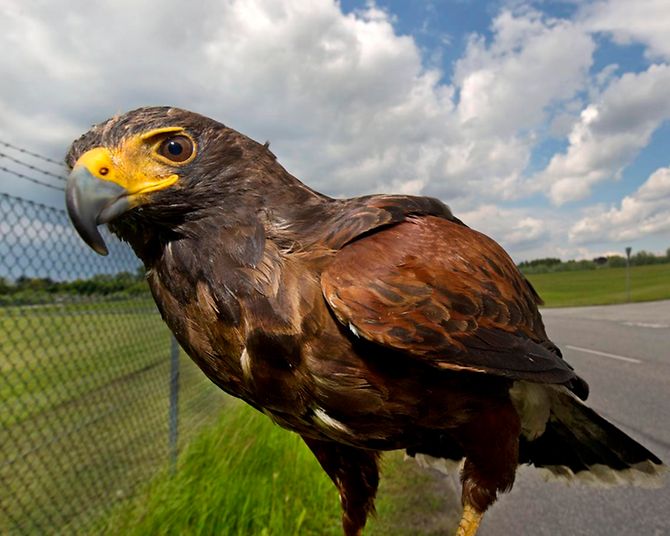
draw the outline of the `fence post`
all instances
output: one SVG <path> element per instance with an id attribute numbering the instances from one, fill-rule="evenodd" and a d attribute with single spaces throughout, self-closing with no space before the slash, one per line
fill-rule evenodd
<path id="1" fill-rule="evenodd" d="M 630 269 L 630 259 L 632 248 L 630 247 L 626 247 L 626 300 L 628 304 L 631 300 Z"/>
<path id="2" fill-rule="evenodd" d="M 170 392 L 169 415 L 169 445 L 170 469 L 173 474 L 176 472 L 176 467 L 178 451 L 178 410 L 179 388 L 179 346 L 174 335 L 171 335 L 171 353 L 170 376 Z"/>

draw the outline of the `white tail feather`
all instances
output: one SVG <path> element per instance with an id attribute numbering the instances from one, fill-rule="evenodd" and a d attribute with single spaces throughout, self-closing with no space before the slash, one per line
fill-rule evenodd
<path id="1" fill-rule="evenodd" d="M 608 488 L 623 485 L 630 485 L 650 489 L 658 489 L 664 485 L 664 476 L 667 471 L 667 466 L 655 464 L 650 461 L 644 461 L 629 468 L 621 470 L 616 470 L 601 464 L 590 466 L 588 471 L 582 471 L 575 473 L 569 468 L 565 466 L 547 466 L 538 468 L 545 481 L 560 481 L 568 485 L 581 484 L 593 487 Z"/>

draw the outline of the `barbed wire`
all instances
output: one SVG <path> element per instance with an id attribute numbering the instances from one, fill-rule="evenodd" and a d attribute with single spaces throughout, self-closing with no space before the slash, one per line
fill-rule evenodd
<path id="1" fill-rule="evenodd" d="M 64 168 L 65 164 L 56 160 L 21 147 L 19 147 L 8 142 L 0 140 L 0 145 L 4 146 L 33 157 L 56 165 Z"/>
<path id="2" fill-rule="evenodd" d="M 8 168 L 4 166 L 0 166 L 0 170 L 10 174 L 38 185 L 50 188 L 61 192 L 65 191 L 65 188 L 48 183 Z"/>
<path id="3" fill-rule="evenodd" d="M 57 179 L 64 182 L 67 180 L 63 175 L 60 175 L 47 170 L 45 170 L 36 166 L 23 161 L 0 151 L 0 158 L 4 158 L 13 162 L 20 165 L 32 170 Z"/>

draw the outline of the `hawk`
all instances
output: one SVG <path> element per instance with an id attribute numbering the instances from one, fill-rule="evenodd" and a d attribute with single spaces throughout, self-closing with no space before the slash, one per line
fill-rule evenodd
<path id="1" fill-rule="evenodd" d="M 70 168 L 66 199 L 70 218 L 84 241 L 100 254 L 108 253 L 97 226 L 103 223 L 130 244 L 146 268 L 148 283 L 162 317 L 186 352 L 217 386 L 261 411 L 282 427 L 300 434 L 340 492 L 344 535 L 359 535 L 374 508 L 380 452 L 396 449 L 464 462 L 461 474 L 463 513 L 457 535 L 473 536 L 486 509 L 513 484 L 518 464 L 531 464 L 568 477 L 590 472 L 597 478 L 654 477 L 663 466 L 657 457 L 584 404 L 589 389 L 547 336 L 539 310 L 540 298 L 503 249 L 490 238 L 466 226 L 438 199 L 400 195 L 378 195 L 336 200 L 312 190 L 286 171 L 267 147 L 211 119 L 178 108 L 154 107 L 137 109 L 97 125 L 72 144 L 66 160 Z"/>

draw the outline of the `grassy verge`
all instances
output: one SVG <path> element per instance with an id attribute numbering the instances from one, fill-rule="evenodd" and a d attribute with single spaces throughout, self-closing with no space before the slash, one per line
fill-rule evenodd
<path id="1" fill-rule="evenodd" d="M 606 268 L 604 269 L 526 275 L 545 302 L 548 307 L 597 305 L 623 303 L 627 302 L 626 281 L 626 268 Z M 631 268 L 630 299 L 635 302 L 670 299 L 670 264 L 659 264 L 661 265 L 635 266 Z"/>
<path id="2" fill-rule="evenodd" d="M 138 497 L 115 512 L 105 523 L 105 533 L 133 535 L 203 535 L 215 534 L 238 535 L 341 535 L 339 501 L 335 488 L 299 437 L 276 426 L 268 419 L 242 403 L 234 403 L 225 411 L 216 425 L 208 429 L 193 441 L 181 457 L 176 475 L 162 473 Z M 426 535 L 450 533 L 454 525 L 453 511 L 446 504 L 455 500 L 444 480 L 410 462 L 404 462 L 401 453 L 392 453 L 386 457 L 378 503 L 379 516 L 370 521 L 366 535 L 405 534 Z"/>
<path id="3" fill-rule="evenodd" d="M 339 504 L 335 488 L 297 435 L 285 431 L 242 403 L 232 402 L 222 414 L 216 426 L 209 428 L 192 441 L 182 456 L 175 476 L 163 473 L 138 497 L 113 515 L 106 524 L 106 534 L 147 535 L 206 535 L 215 534 L 238 535 L 287 535 L 296 534 L 321 535 L 339 535 Z"/>

